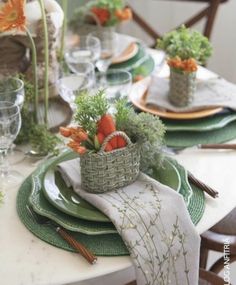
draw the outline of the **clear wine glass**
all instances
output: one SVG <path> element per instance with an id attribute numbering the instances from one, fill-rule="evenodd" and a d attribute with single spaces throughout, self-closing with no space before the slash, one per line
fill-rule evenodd
<path id="1" fill-rule="evenodd" d="M 0 101 L 8 101 L 13 103 L 17 105 L 21 108 L 22 108 L 24 100 L 25 95 L 24 88 L 24 83 L 21 79 L 13 77 L 4 77 L 0 79 Z"/>
<path id="2" fill-rule="evenodd" d="M 67 64 L 69 68 L 72 72 L 76 72 L 74 71 L 76 64 L 77 64 L 84 61 L 86 62 L 90 62 L 94 64 L 100 57 L 101 51 L 101 45 L 100 41 L 97 37 L 91 36 L 80 36 L 79 38 L 79 42 L 74 46 L 67 50 L 65 54 L 65 59 Z"/>
<path id="3" fill-rule="evenodd" d="M 124 70 L 118 69 L 110 69 L 105 73 L 97 73 L 96 76 L 96 85 L 97 89 L 105 89 L 106 91 L 106 96 L 111 106 L 110 110 L 111 114 L 114 110 L 114 105 L 115 101 L 120 99 L 127 98 L 131 89 L 132 83 L 132 76 L 130 72 Z"/>
<path id="4" fill-rule="evenodd" d="M 101 46 L 101 54 L 99 59 L 97 60 L 96 65 L 97 69 L 102 73 L 104 73 L 108 70 L 109 66 L 111 63 L 112 59 L 116 53 L 117 52 L 118 42 L 117 34 L 114 32 L 109 30 L 103 29 L 97 29 L 99 30 L 93 32 L 89 34 L 89 36 L 98 38 L 100 40 Z"/>
<path id="5" fill-rule="evenodd" d="M 2 189 L 5 186 L 11 185 L 19 183 L 22 179 L 22 175 L 15 171 L 10 170 L 10 169 L 7 157 L 8 151 L 11 146 L 13 141 L 15 140 L 20 130 L 21 124 L 21 119 L 20 110 L 19 106 L 11 102 L 7 101 L 0 101 L 0 175 L 1 179 L 0 180 L 0 185 Z"/>
<path id="6" fill-rule="evenodd" d="M 73 69 L 75 73 L 65 77 L 63 77 L 59 80 L 57 85 L 59 94 L 65 101 L 69 103 L 73 111 L 74 111 L 76 107 L 75 102 L 76 97 L 79 96 L 80 91 L 90 90 L 94 88 L 95 82 L 95 76 L 94 65 L 90 62 L 77 62 L 77 64 L 73 66 Z"/>
<path id="7" fill-rule="evenodd" d="M 7 77 L 1 77 L 0 80 L 0 101 L 6 101 L 11 102 L 20 107 L 20 109 L 22 108 L 24 101 L 25 98 L 24 83 L 21 79 L 15 77 L 11 77 L 9 76 Z M 17 149 L 15 144 L 13 142 L 8 152 L 8 160 L 9 160 L 11 164 L 15 164 L 23 160 L 25 156 L 24 152 L 19 149 Z"/>

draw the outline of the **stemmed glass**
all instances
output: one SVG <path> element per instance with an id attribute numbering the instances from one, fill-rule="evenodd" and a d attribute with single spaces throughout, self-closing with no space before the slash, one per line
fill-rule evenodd
<path id="1" fill-rule="evenodd" d="M 24 90 L 24 83 L 21 79 L 13 77 L 4 77 L 0 79 L 0 101 L 8 101 L 13 103 L 17 105 L 21 108 L 22 108 L 24 100 L 25 95 Z"/>
<path id="2" fill-rule="evenodd" d="M 110 69 L 105 73 L 97 73 L 96 76 L 96 81 L 97 89 L 105 89 L 106 91 L 106 97 L 109 102 L 111 106 L 109 110 L 112 114 L 115 110 L 115 105 L 114 107 L 116 100 L 117 100 L 125 98 L 127 99 L 132 85 L 132 76 L 130 72 L 124 70 L 118 69 Z"/>
<path id="3" fill-rule="evenodd" d="M 101 51 L 101 45 L 99 39 L 95 37 L 91 36 L 79 36 L 79 41 L 76 46 L 72 47 L 66 51 L 65 55 L 65 59 L 67 64 L 69 68 L 72 72 L 75 72 L 77 64 L 81 62 L 90 62 L 94 64 L 95 64 L 100 57 Z"/>
<path id="4" fill-rule="evenodd" d="M 58 90 L 59 95 L 67 102 L 70 104 L 72 110 L 74 111 L 76 107 L 75 102 L 76 97 L 78 96 L 81 91 L 93 89 L 95 82 L 95 76 L 94 65 L 90 62 L 85 62 L 81 61 L 83 62 L 77 62 L 77 64 L 73 67 L 75 72 L 76 73 L 59 79 L 59 80 L 57 84 Z"/>
<path id="5" fill-rule="evenodd" d="M 118 42 L 117 35 L 115 32 L 109 30 L 99 29 L 98 30 L 93 32 L 88 35 L 91 37 L 95 37 L 99 39 L 101 44 L 101 54 L 99 59 L 97 60 L 96 65 L 97 68 L 101 73 L 105 73 L 108 69 L 108 68 L 111 63 L 112 59 L 116 53 L 117 51 Z"/>
<path id="6" fill-rule="evenodd" d="M 24 87 L 24 83 L 21 79 L 14 77 L 9 77 L 11 76 L 7 77 L 1 77 L 0 80 L 0 101 L 7 101 L 15 104 L 16 105 L 21 109 L 23 105 L 25 96 Z M 12 143 L 11 147 L 10 147 L 8 155 L 8 159 L 10 160 L 11 164 L 14 164 L 20 161 L 24 158 L 24 152 L 18 149 L 16 149 L 16 147 L 14 143 Z"/>
<path id="7" fill-rule="evenodd" d="M 7 156 L 8 151 L 12 143 L 16 138 L 20 130 L 21 124 L 21 118 L 20 111 L 20 107 L 11 102 L 7 101 L 0 101 L 0 179 L 1 177 L 0 183 L 0 187 L 2 188 L 7 185 L 11 184 L 10 185 L 18 183 L 22 179 L 22 175 L 15 171 L 10 170 L 8 161 Z"/>

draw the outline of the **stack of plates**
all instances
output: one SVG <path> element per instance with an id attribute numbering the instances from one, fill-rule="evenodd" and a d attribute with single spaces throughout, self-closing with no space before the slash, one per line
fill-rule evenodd
<path id="1" fill-rule="evenodd" d="M 152 57 L 143 46 L 141 43 L 136 42 L 132 41 L 131 43 L 129 39 L 128 38 L 127 43 L 125 49 L 121 50 L 119 55 L 113 59 L 110 69 L 122 69 L 128 71 L 132 74 L 133 78 L 136 76 L 140 76 L 145 77 L 151 74 L 154 69 L 155 65 L 154 59 Z"/>
<path id="2" fill-rule="evenodd" d="M 134 37 L 122 34 L 118 34 L 118 38 L 119 42 L 118 49 L 120 49 L 116 52 L 116 56 L 114 57 L 110 66 L 110 69 L 122 69 L 128 71 L 132 74 L 133 78 L 139 75 L 145 77 L 151 74 L 155 68 L 155 64 L 162 62 L 165 55 L 162 53 L 158 56 L 157 63 L 156 61 L 153 56 L 149 49 L 145 48 L 144 44 Z"/>
<path id="3" fill-rule="evenodd" d="M 167 145 L 173 147 L 187 147 L 199 144 L 218 143 L 222 143 L 230 140 L 236 138 L 236 112 L 220 107 L 205 108 L 200 110 L 195 111 L 178 113 L 164 110 L 156 106 L 150 106 L 146 104 L 146 99 L 148 95 L 147 87 L 150 82 L 150 77 L 140 82 L 136 83 L 129 97 L 130 100 L 135 107 L 139 110 L 159 116 L 165 124 L 167 132 L 165 140 Z"/>
<path id="4" fill-rule="evenodd" d="M 121 255 L 128 254 L 127 250 L 115 228 L 107 216 L 106 216 L 97 209 L 73 192 L 71 188 L 67 187 L 59 172 L 57 172 L 57 165 L 63 161 L 77 158 L 76 154 L 69 150 L 58 157 L 50 160 L 41 165 L 22 185 L 19 191 L 17 202 L 17 207 L 19 215 L 24 224 L 36 235 L 40 238 L 54 245 L 68 250 L 72 250 L 68 245 L 58 238 L 53 230 L 49 227 L 41 225 L 37 225 L 29 216 L 25 208 L 28 202 L 38 214 L 45 216 L 56 222 L 66 229 L 71 231 L 73 235 L 91 249 L 96 255 Z M 169 186 L 182 195 L 185 201 L 192 220 L 195 224 L 199 221 L 203 214 L 205 201 L 203 192 L 201 190 L 194 188 L 189 184 L 187 179 L 186 170 L 174 160 L 166 159 L 162 167 L 154 170 L 153 177 L 162 183 Z"/>

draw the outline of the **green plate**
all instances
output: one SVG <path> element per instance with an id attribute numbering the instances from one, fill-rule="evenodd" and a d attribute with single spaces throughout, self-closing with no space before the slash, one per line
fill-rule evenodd
<path id="1" fill-rule="evenodd" d="M 20 218 L 24 225 L 35 235 L 39 238 L 52 245 L 69 251 L 76 251 L 67 244 L 57 233 L 54 229 L 45 225 L 40 225 L 35 222 L 32 218 L 28 212 L 26 207 L 30 198 L 32 186 L 32 176 L 29 176 L 22 184 L 18 192 L 16 201 L 17 207 L 17 211 Z M 114 256 L 129 255 L 129 253 L 123 242 L 121 238 L 118 234 L 105 234 L 97 235 L 96 238 L 92 235 L 87 235 L 82 233 L 76 232 L 70 232 L 73 237 L 81 242 L 96 255 L 105 256 Z M 191 219 L 194 224 L 197 224 L 201 218 L 204 212 L 205 200 L 203 191 L 191 185 L 193 189 L 193 194 L 190 200 L 190 205 L 189 203 L 188 209 Z M 181 182 L 181 189 L 186 187 L 184 179 Z M 179 165 L 176 161 L 176 168 L 178 169 Z M 175 160 L 170 161 L 175 163 Z"/>
<path id="2" fill-rule="evenodd" d="M 122 69 L 128 71 L 132 74 L 133 77 L 137 75 L 141 75 L 141 76 L 145 77 L 151 74 L 153 71 L 155 67 L 155 62 L 151 55 L 148 54 L 143 47 L 139 44 L 139 49 L 136 55 L 132 58 L 124 62 L 118 64 L 114 64 L 110 66 L 110 69 Z"/>
<path id="3" fill-rule="evenodd" d="M 74 217 L 91 221 L 101 221 L 101 216 L 97 216 L 102 213 L 85 201 L 73 191 L 72 187 L 67 187 L 64 181 L 61 177 L 59 173 L 55 171 L 57 165 L 62 161 L 70 160 L 72 155 L 63 156 L 62 160 L 60 158 L 53 161 L 51 165 L 43 171 L 42 180 L 40 184 L 42 184 L 42 190 L 47 200 L 57 209 L 64 213 Z M 155 174 L 155 179 L 159 180 L 162 183 L 167 185 L 180 192 L 181 188 L 181 178 L 176 167 L 169 160 L 165 160 L 162 167 Z M 35 190 L 36 187 L 33 187 L 31 199 L 38 195 L 39 189 Z M 185 196 L 187 200 L 191 189 L 188 189 L 188 193 L 181 193 Z M 106 220 L 102 219 L 103 222 L 111 222 L 105 215 Z M 51 215 L 53 220 L 55 215 Z M 44 215 L 42 210 L 40 214 Z M 32 184 L 37 185 L 37 182 Z M 78 229 L 79 232 L 79 226 Z"/>
<path id="4" fill-rule="evenodd" d="M 32 217 L 27 210 L 27 205 L 31 191 L 32 187 L 31 181 L 32 180 L 30 175 L 22 184 L 18 192 L 16 204 L 17 204 L 17 212 L 19 217 L 25 226 L 35 235 L 42 240 L 52 245 L 65 250 L 70 251 L 77 252 L 65 241 L 60 237 L 53 227 L 49 227 L 48 225 L 43 225 L 36 223 Z M 117 233 L 113 234 L 89 235 L 78 232 L 71 231 L 70 233 L 75 239 L 79 241 L 83 244 L 96 255 L 103 256 L 113 256 L 130 255 L 126 247 L 121 238 Z"/>
<path id="5" fill-rule="evenodd" d="M 43 193 L 42 188 L 42 182 L 44 173 L 38 174 L 37 171 L 32 175 L 32 189 L 31 193 L 29 197 L 29 202 L 33 208 L 35 212 L 50 219 L 54 221 L 66 229 L 71 231 L 78 232 L 89 235 L 98 235 L 105 234 L 118 233 L 117 232 L 113 224 L 109 222 L 101 222 L 91 221 L 80 219 L 64 213 L 53 206 L 48 202 Z M 60 180 L 62 179 L 59 174 L 56 178 Z"/>
<path id="6" fill-rule="evenodd" d="M 154 169 L 153 172 L 153 178 L 157 180 L 162 183 L 162 184 L 167 185 L 178 192 L 180 192 L 181 188 L 181 177 L 176 167 L 170 160 L 166 159 L 163 162 L 162 166 L 158 169 Z"/>
<path id="7" fill-rule="evenodd" d="M 178 148 L 189 147 L 200 144 L 206 144 L 223 143 L 231 140 L 236 138 L 236 121 L 233 121 L 225 126 L 225 127 L 209 131 L 208 132 L 204 131 L 200 132 L 188 131 L 183 131 L 175 132 L 167 131 L 165 135 L 165 141 L 166 145 L 171 147 Z"/>
<path id="8" fill-rule="evenodd" d="M 224 127 L 230 123 L 236 120 L 236 113 L 234 112 L 235 113 L 218 114 L 210 117 L 194 120 L 187 120 L 185 121 L 162 119 L 166 127 L 167 131 L 173 132 L 180 131 L 187 131 L 198 132 L 203 131 L 201 132 L 219 129 Z"/>
<path id="9" fill-rule="evenodd" d="M 186 169 L 180 165 L 177 161 L 168 157 L 169 158 L 166 157 L 164 161 L 166 162 L 161 166 L 162 167 L 157 169 L 153 169 L 153 173 L 152 177 L 157 180 L 163 184 L 170 186 L 172 189 L 176 189 L 172 184 L 174 180 L 175 179 L 170 179 L 169 176 L 171 174 L 166 175 L 165 170 L 165 168 L 171 167 L 176 169 L 177 172 L 180 180 L 180 185 L 179 183 L 178 188 L 177 192 L 178 192 L 182 195 L 187 206 L 188 207 L 192 196 L 193 194 L 192 188 L 188 181 Z"/>
<path id="10" fill-rule="evenodd" d="M 37 192 L 39 187 L 35 184 L 39 183 L 44 193 L 46 198 L 58 209 L 65 213 L 81 219 L 92 221 L 106 222 L 110 222 L 107 216 L 102 213 L 90 204 L 74 193 L 71 188 L 67 187 L 62 179 L 58 178 L 57 182 L 60 187 L 60 191 L 57 186 L 54 190 L 52 187 L 45 189 L 44 181 L 41 181 L 40 177 L 44 177 L 47 172 L 50 168 L 54 168 L 63 161 L 74 159 L 79 157 L 75 152 L 67 151 L 58 157 L 50 160 L 46 163 L 39 167 L 38 171 L 32 175 L 34 182 L 30 199 L 31 202 Z"/>

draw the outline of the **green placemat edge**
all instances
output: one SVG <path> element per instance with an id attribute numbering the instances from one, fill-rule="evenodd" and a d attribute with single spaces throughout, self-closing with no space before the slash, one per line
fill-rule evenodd
<path id="1" fill-rule="evenodd" d="M 26 207 L 31 189 L 31 176 L 29 176 L 23 183 L 20 188 L 17 197 L 17 212 L 21 220 L 28 230 L 32 232 L 36 236 L 42 240 L 54 246 L 61 248 L 65 250 L 74 252 L 75 250 L 68 245 L 58 234 L 54 229 L 54 228 L 46 225 L 42 225 L 38 224 L 33 220 L 28 212 L 27 213 Z M 109 234 L 92 236 L 80 233 L 70 232 L 71 235 L 82 243 L 96 255 L 105 256 L 111 256 L 130 255 L 124 244 L 121 238 L 118 234 Z"/>
<path id="2" fill-rule="evenodd" d="M 206 132 L 180 132 L 182 131 L 176 132 L 166 132 L 165 141 L 166 145 L 172 147 L 190 147 L 199 144 L 204 144 L 223 143 L 231 140 L 236 138 L 236 121 L 235 121 L 219 129 Z"/>

